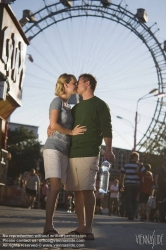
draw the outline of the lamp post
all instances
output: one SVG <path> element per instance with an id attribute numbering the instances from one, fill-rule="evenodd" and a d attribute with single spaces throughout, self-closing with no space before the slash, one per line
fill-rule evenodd
<path id="1" fill-rule="evenodd" d="M 29 61 L 33 62 L 34 60 L 31 54 L 27 54 Z"/>
<path id="2" fill-rule="evenodd" d="M 120 116 L 115 116 L 119 119 L 121 119 L 127 121 L 129 124 L 130 122 L 130 124 L 134 130 L 134 125 L 128 120 Z"/>
<path id="3" fill-rule="evenodd" d="M 150 98 L 145 96 L 148 96 L 146 95 L 157 93 L 156 95 L 150 96 L 150 97 L 157 96 L 159 98 L 160 98 L 166 95 L 164 92 L 158 92 L 158 89 L 154 89 L 147 94 L 138 99 L 136 107 L 135 119 L 135 123 L 134 136 L 134 144 L 133 151 L 136 151 L 136 147 L 137 131 L 137 125 L 138 121 L 137 123 L 138 117 L 138 104 L 140 100 L 148 98 Z"/>

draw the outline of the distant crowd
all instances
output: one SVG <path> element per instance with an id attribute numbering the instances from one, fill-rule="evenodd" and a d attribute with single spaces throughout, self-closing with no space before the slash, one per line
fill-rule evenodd
<path id="1" fill-rule="evenodd" d="M 155 169 L 155 173 L 151 173 L 151 164 L 144 164 L 139 161 L 139 155 L 137 152 L 133 152 L 131 155 L 130 161 L 121 168 L 121 172 L 120 181 L 117 179 L 114 180 L 109 189 L 109 215 L 115 215 L 123 217 L 127 217 L 127 219 L 132 221 L 136 218 L 138 218 L 142 221 L 147 221 L 145 220 L 160 222 L 166 222 L 166 157 L 162 158 L 161 166 Z M 97 184 L 96 195 L 96 213 L 102 214 L 102 203 L 104 198 L 104 194 L 99 193 L 98 185 Z"/>

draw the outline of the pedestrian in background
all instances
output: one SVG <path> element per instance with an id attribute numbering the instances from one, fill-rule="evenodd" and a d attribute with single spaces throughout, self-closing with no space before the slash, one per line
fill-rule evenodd
<path id="1" fill-rule="evenodd" d="M 151 167 L 151 165 L 149 164 L 147 164 L 144 166 L 146 170 L 143 172 L 140 171 L 141 167 L 139 164 L 136 170 L 136 172 L 140 178 L 140 186 L 139 203 L 140 205 L 141 221 L 143 221 L 147 219 L 147 204 L 150 194 L 151 196 L 152 191 L 152 187 L 154 183 L 154 181 L 153 176 L 151 171 L 150 173 Z"/>
<path id="2" fill-rule="evenodd" d="M 156 190 L 158 190 L 157 193 L 157 202 L 160 201 L 161 201 L 165 198 L 166 194 L 166 158 L 165 156 L 162 160 L 161 167 L 157 168 L 155 176 L 155 182 Z"/>
<path id="3" fill-rule="evenodd" d="M 30 172 L 31 173 L 29 173 L 25 176 L 24 183 L 26 189 L 27 201 L 29 209 L 34 208 L 35 200 L 36 202 L 37 193 L 38 191 L 38 198 L 39 200 L 40 192 L 40 180 L 38 176 L 37 177 L 35 169 L 32 168 Z"/>
<path id="4" fill-rule="evenodd" d="M 117 179 L 115 179 L 113 184 L 111 185 L 110 186 L 110 194 L 109 209 L 109 216 L 111 216 L 113 212 L 114 215 L 114 213 L 115 209 L 116 210 L 116 214 L 119 216 L 120 215 L 119 212 L 119 180 Z"/>
<path id="5" fill-rule="evenodd" d="M 128 220 L 134 220 L 136 208 L 137 201 L 137 197 L 139 192 L 140 184 L 140 179 L 138 175 L 136 174 L 136 170 L 138 166 L 143 164 L 139 162 L 139 153 L 135 152 L 134 151 L 131 155 L 130 160 L 128 163 L 124 164 L 125 165 L 121 168 L 120 185 L 120 189 L 125 189 L 126 203 L 126 207 Z"/>

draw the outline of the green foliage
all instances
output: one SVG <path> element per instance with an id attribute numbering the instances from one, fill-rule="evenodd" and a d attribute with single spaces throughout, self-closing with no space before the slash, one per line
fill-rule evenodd
<path id="1" fill-rule="evenodd" d="M 166 130 L 165 121 L 160 124 L 161 125 L 156 126 L 156 128 L 151 131 L 150 135 L 144 143 L 139 145 L 148 153 L 153 154 L 154 154 L 162 157 L 166 155 Z"/>
<path id="2" fill-rule="evenodd" d="M 150 164 L 151 166 L 151 171 L 154 172 L 156 168 L 160 167 L 161 165 L 161 161 L 163 157 L 162 155 L 158 155 L 147 153 L 140 153 L 141 157 L 141 161 L 145 164 Z"/>
<path id="3" fill-rule="evenodd" d="M 161 166 L 161 162 L 162 158 L 166 156 L 166 129 L 165 122 L 162 122 L 160 125 L 156 126 L 156 128 L 151 131 L 150 135 L 144 143 L 140 145 L 145 151 L 144 156 L 145 161 L 153 166 L 151 167 L 154 168 Z"/>
<path id="4" fill-rule="evenodd" d="M 8 135 L 8 151 L 12 154 L 12 158 L 9 164 L 8 175 L 12 176 L 16 176 L 20 173 L 23 173 L 24 171 L 28 171 L 32 168 L 36 169 L 38 161 L 39 163 L 40 161 L 40 169 L 43 169 L 43 159 L 40 150 L 41 147 L 39 142 L 36 138 L 33 132 L 34 131 L 27 131 L 29 130 L 22 126 L 21 127 L 17 129 L 14 131 L 9 130 Z"/>

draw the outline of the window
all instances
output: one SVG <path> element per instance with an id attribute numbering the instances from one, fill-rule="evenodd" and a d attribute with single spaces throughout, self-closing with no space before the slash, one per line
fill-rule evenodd
<path id="1" fill-rule="evenodd" d="M 118 153 L 118 160 L 117 158 L 118 162 L 118 169 L 120 170 L 122 167 L 126 162 L 127 158 L 126 151 L 122 150 L 121 149 Z"/>

